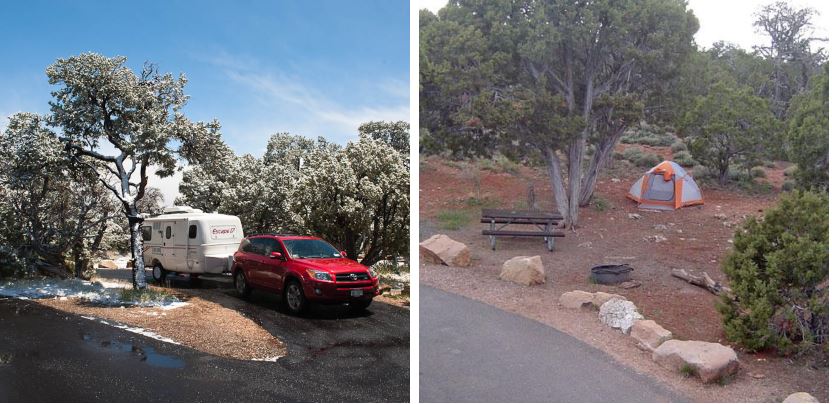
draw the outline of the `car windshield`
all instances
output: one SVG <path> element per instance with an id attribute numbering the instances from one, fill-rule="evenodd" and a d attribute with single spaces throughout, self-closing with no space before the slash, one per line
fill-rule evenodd
<path id="1" fill-rule="evenodd" d="M 302 259 L 307 258 L 333 258 L 342 257 L 339 251 L 325 241 L 314 239 L 294 239 L 290 240 L 282 240 L 289 254 L 293 258 L 298 258 Z"/>

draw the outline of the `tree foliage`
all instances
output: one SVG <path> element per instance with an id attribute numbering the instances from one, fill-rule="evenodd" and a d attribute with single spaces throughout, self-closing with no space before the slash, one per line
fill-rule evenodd
<path id="1" fill-rule="evenodd" d="M 762 8 L 756 15 L 754 26 L 762 33 L 767 35 L 770 41 L 768 45 L 754 47 L 757 53 L 770 63 L 770 83 L 760 94 L 768 98 L 773 111 L 778 118 L 784 118 L 789 108 L 790 100 L 808 87 L 810 78 L 819 72 L 822 65 L 828 59 L 825 48 L 812 49 L 812 43 L 825 39 L 813 37 L 813 28 L 812 17 L 818 14 L 813 8 L 794 8 L 786 1 L 777 1 Z"/>
<path id="2" fill-rule="evenodd" d="M 828 190 L 828 162 L 829 110 L 828 63 L 819 75 L 814 77 L 807 92 L 796 96 L 792 101 L 788 112 L 787 131 L 788 146 L 790 160 L 796 162 L 798 169 L 795 176 L 798 185 L 803 189 L 814 188 L 820 190 Z"/>
<path id="3" fill-rule="evenodd" d="M 216 211 L 239 216 L 247 233 L 290 232 L 320 236 L 346 251 L 349 257 L 369 265 L 383 258 L 407 255 L 409 236 L 409 168 L 404 141 L 408 129 L 404 123 L 373 122 L 361 126 L 359 138 L 342 148 L 321 138 L 315 140 L 285 133 L 274 134 L 269 140 L 264 157 L 226 155 L 223 161 L 209 165 L 196 165 L 185 172 L 180 188 L 181 196 L 177 203 L 187 204 L 208 211 Z"/>
<path id="4" fill-rule="evenodd" d="M 144 197 L 148 182 L 147 170 L 152 165 L 157 167 L 156 174 L 162 177 L 172 175 L 177 167 L 177 159 L 182 158 L 196 162 L 211 158 L 219 136 L 219 123 L 190 122 L 181 111 L 188 99 L 183 90 L 187 81 L 184 75 L 175 78 L 170 74 L 161 74 L 156 66 L 147 63 L 138 75 L 125 65 L 126 57 L 108 57 L 93 53 L 85 53 L 80 55 L 58 60 L 45 70 L 51 84 L 59 87 L 52 92 L 51 113 L 48 118 L 49 125 L 60 130 L 60 138 L 74 162 L 88 168 L 87 174 L 97 178 L 118 200 L 129 227 L 131 236 L 131 253 L 134 260 L 133 279 L 134 288 L 146 288 L 140 228 L 143 217 L 138 208 L 139 201 Z M 101 150 L 104 145 L 113 149 L 113 154 Z"/>
<path id="5" fill-rule="evenodd" d="M 498 146 L 541 156 L 547 163 L 557 206 L 569 224 L 577 224 L 577 207 L 588 203 L 594 190 L 597 174 L 626 128 L 641 116 L 644 98 L 656 90 L 656 84 L 672 78 L 693 48 L 692 35 L 698 28 L 698 23 L 683 1 L 669 0 L 598 2 L 560 2 L 506 0 L 497 2 L 469 1 L 452 2 L 436 15 L 426 11 L 420 13 L 420 120 L 427 130 L 427 147 L 450 148 L 459 155 L 493 153 Z M 565 156 L 568 182 L 563 182 L 560 156 Z M 585 152 L 588 145 L 595 147 L 584 172 Z"/>
<path id="6" fill-rule="evenodd" d="M 725 83 L 718 83 L 709 89 L 707 95 L 698 98 L 690 111 L 686 113 L 680 128 L 687 139 L 689 149 L 694 159 L 717 171 L 720 184 L 727 184 L 729 169 L 732 164 L 738 164 L 750 171 L 755 166 L 760 164 L 766 152 L 765 145 L 773 133 L 777 133 L 779 123 L 771 112 L 765 99 L 753 95 L 749 87 L 735 87 Z"/>
<path id="7" fill-rule="evenodd" d="M 53 132 L 46 127 L 44 117 L 29 113 L 19 113 L 10 117 L 7 130 L 0 134 L 0 158 L 4 163 L 0 168 L 0 256 L 8 275 L 23 275 L 41 273 L 63 276 L 73 274 L 80 277 L 88 277 L 92 270 L 92 259 L 95 254 L 118 243 L 121 239 L 114 212 L 117 208 L 114 200 L 106 189 L 95 179 L 78 172 L 73 162 L 66 159 L 63 146 Z"/>
<path id="8" fill-rule="evenodd" d="M 728 337 L 751 350 L 774 348 L 787 353 L 820 343 L 826 343 L 828 338 L 828 195 L 809 192 L 793 192 L 783 197 L 777 207 L 767 211 L 762 219 L 750 218 L 735 234 L 733 250 L 723 263 L 722 267 L 736 296 L 736 301 L 726 297 L 719 306 Z"/>

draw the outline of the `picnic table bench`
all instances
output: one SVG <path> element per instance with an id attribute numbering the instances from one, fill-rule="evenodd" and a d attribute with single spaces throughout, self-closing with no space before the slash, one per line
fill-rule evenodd
<path id="1" fill-rule="evenodd" d="M 482 234 L 489 236 L 492 251 L 496 249 L 496 237 L 500 236 L 521 237 L 542 237 L 550 252 L 554 250 L 554 237 L 565 237 L 565 233 L 556 229 L 563 219 L 559 213 L 538 211 L 523 210 L 482 209 L 481 223 L 490 224 L 489 228 L 482 231 Z M 537 229 L 532 231 L 526 230 L 504 230 L 508 225 L 528 225 L 533 226 Z"/>

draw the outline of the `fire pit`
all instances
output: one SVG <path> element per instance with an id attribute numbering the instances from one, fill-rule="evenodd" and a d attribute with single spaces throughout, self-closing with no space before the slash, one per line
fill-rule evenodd
<path id="1" fill-rule="evenodd" d="M 595 266 L 591 269 L 591 278 L 593 282 L 601 284 L 616 284 L 627 281 L 631 279 L 630 273 L 634 269 L 626 264 L 606 264 Z"/>

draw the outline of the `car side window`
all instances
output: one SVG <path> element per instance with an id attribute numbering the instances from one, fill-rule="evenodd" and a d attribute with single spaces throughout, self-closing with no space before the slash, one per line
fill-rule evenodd
<path id="1" fill-rule="evenodd" d="M 275 239 L 266 239 L 266 250 L 264 255 L 269 256 L 274 252 L 278 252 L 283 253 L 282 248 L 280 245 L 279 241 Z"/>
<path id="2" fill-rule="evenodd" d="M 189 228 L 189 239 L 195 239 L 197 235 L 197 226 L 195 225 L 190 225 Z"/>
<path id="3" fill-rule="evenodd" d="M 266 243 L 267 239 L 259 238 L 255 239 L 251 239 L 251 246 L 252 250 L 251 252 L 261 255 L 266 255 Z"/>
<path id="4" fill-rule="evenodd" d="M 167 226 L 166 229 L 165 233 L 165 237 L 166 239 L 170 239 L 171 238 L 172 230 L 170 226 Z"/>
<path id="5" fill-rule="evenodd" d="M 245 252 L 251 252 L 251 243 L 249 239 L 245 238 L 241 241 L 240 250 L 240 251 Z"/>

